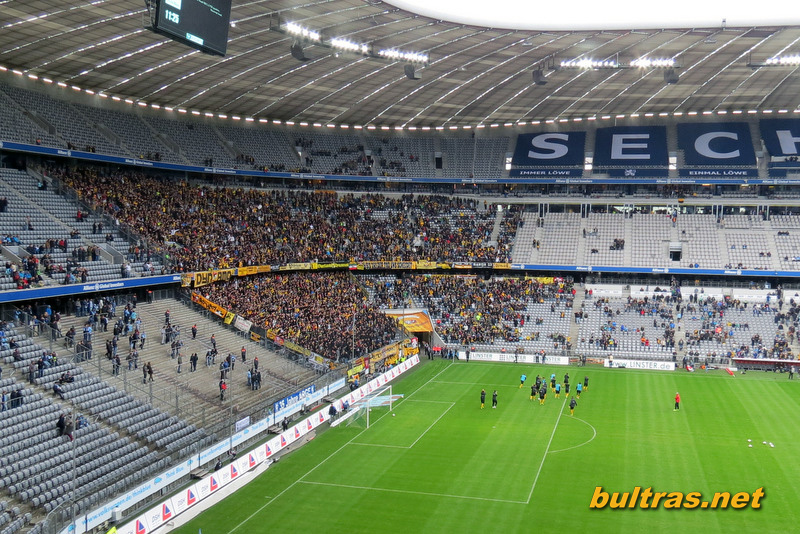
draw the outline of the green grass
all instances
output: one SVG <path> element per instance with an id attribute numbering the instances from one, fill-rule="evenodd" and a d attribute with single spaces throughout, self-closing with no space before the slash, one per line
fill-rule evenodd
<path id="1" fill-rule="evenodd" d="M 800 383 L 789 382 L 786 375 L 759 372 L 733 378 L 722 371 L 687 373 L 542 366 L 428 361 L 394 384 L 394 393 L 406 394 L 395 406 L 395 418 L 385 409 L 373 409 L 371 428 L 338 427 L 324 431 L 314 441 L 292 453 L 222 503 L 195 518 L 177 532 L 212 534 L 277 532 L 433 532 L 437 533 L 522 532 L 562 529 L 566 532 L 662 532 L 794 531 L 797 505 L 800 500 L 800 463 L 797 454 L 800 432 L 796 423 Z M 589 504 L 596 485 L 608 491 L 632 491 L 635 486 L 652 487 L 654 491 L 702 492 L 705 499 L 717 492 L 752 492 L 763 486 L 766 494 L 760 510 L 663 510 L 590 510 Z M 564 395 L 556 400 L 551 391 L 544 406 L 529 400 L 530 385 L 537 373 L 561 378 L 569 370 L 573 385 L 586 374 L 591 380 L 571 418 Z M 674 392 L 681 391 L 682 411 L 673 412 Z M 487 389 L 487 408 L 479 410 L 480 388 Z M 491 391 L 499 390 L 499 408 L 491 410 Z M 519 374 L 528 374 L 526 386 L 519 390 Z"/>

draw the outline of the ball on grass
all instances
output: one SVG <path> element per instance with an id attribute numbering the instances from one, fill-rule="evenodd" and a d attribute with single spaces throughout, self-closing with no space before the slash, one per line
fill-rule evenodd
<path id="1" fill-rule="evenodd" d="M 769 445 L 769 446 L 774 448 L 774 444 L 770 442 Z"/>
<path id="2" fill-rule="evenodd" d="M 748 441 L 747 439 L 748 443 L 752 442 L 752 439 L 748 439 Z"/>
<path id="3" fill-rule="evenodd" d="M 394 413 L 392 413 L 392 417 L 395 417 L 397 415 Z"/>
<path id="4" fill-rule="evenodd" d="M 748 447 L 751 448 L 754 446 L 751 444 L 749 444 Z"/>

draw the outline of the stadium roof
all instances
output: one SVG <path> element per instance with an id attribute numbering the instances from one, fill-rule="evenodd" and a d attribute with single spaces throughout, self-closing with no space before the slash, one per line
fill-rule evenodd
<path id="1" fill-rule="evenodd" d="M 728 27 L 721 23 L 715 27 L 678 29 L 550 31 L 494 29 L 427 18 L 376 0 L 234 0 L 226 58 L 205 55 L 145 29 L 149 19 L 144 0 L 20 1 L 0 0 L 0 67 L 24 77 L 46 78 L 80 88 L 159 105 L 274 120 L 358 125 L 451 127 L 514 123 L 536 119 L 569 120 L 615 114 L 673 114 L 795 110 L 800 107 L 799 65 L 792 60 L 781 66 L 767 65 L 767 59 L 800 54 L 800 27 Z M 429 64 L 416 70 L 423 78 L 411 81 L 404 73 L 404 62 L 356 56 L 319 45 L 305 46 L 310 59 L 301 63 L 289 53 L 295 37 L 273 29 L 279 18 L 322 33 L 326 38 L 342 37 L 380 49 L 398 49 L 429 54 Z M 678 83 L 665 84 L 664 68 L 618 68 L 639 59 L 674 60 Z M 606 61 L 606 68 L 561 68 L 561 62 L 575 60 Z M 534 84 L 532 72 L 541 69 L 546 85 Z"/>

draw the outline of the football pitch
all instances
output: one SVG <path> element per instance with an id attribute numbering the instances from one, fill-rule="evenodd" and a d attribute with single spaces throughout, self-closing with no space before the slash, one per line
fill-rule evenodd
<path id="1" fill-rule="evenodd" d="M 634 532 L 729 531 L 745 529 L 760 531 L 794 531 L 800 499 L 800 465 L 798 461 L 800 386 L 783 374 L 753 372 L 733 377 L 721 370 L 692 373 L 464 362 L 426 361 L 393 384 L 394 393 L 405 395 L 390 414 L 387 408 L 373 408 L 370 428 L 343 425 L 321 432 L 314 440 L 286 457 L 246 486 L 176 531 L 186 533 L 216 534 L 278 532 L 431 532 L 440 533 L 564 531 Z M 752 493 L 764 487 L 759 509 L 664 507 L 665 500 L 655 509 L 634 508 L 589 508 L 598 485 L 606 492 L 633 492 L 636 486 L 656 492 L 699 492 L 709 502 L 717 492 Z M 589 375 L 589 385 L 571 416 L 564 393 L 559 400 L 549 390 L 544 407 L 530 397 L 530 387 L 537 374 L 562 380 L 566 371 L 570 373 L 573 395 L 578 381 Z M 675 392 L 681 393 L 681 411 L 673 411 Z M 480 389 L 487 389 L 486 408 L 480 409 Z M 498 408 L 491 409 L 492 391 L 498 391 Z M 521 373 L 529 377 L 519 389 Z"/>

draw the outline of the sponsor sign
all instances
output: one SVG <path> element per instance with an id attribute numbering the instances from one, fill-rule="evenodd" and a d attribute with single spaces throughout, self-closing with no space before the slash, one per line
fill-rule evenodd
<path id="1" fill-rule="evenodd" d="M 642 360 L 614 359 L 613 362 L 613 368 L 624 368 L 637 369 L 656 370 L 675 371 L 675 362 Z M 604 367 L 612 367 L 612 362 L 608 359 L 604 359 L 603 362 Z"/>
<path id="2" fill-rule="evenodd" d="M 531 354 L 497 353 L 470 351 L 470 361 L 482 361 L 520 363 L 556 365 L 569 365 L 569 357 L 563 356 L 549 355 L 545 354 L 544 357 L 540 354 Z M 458 359 L 462 360 L 466 359 L 466 351 L 459 351 L 457 354 Z"/>
<path id="3" fill-rule="evenodd" d="M 282 399 L 273 404 L 273 411 L 278 412 L 302 402 L 306 401 L 308 397 L 315 393 L 317 387 L 313 384 Z"/>

